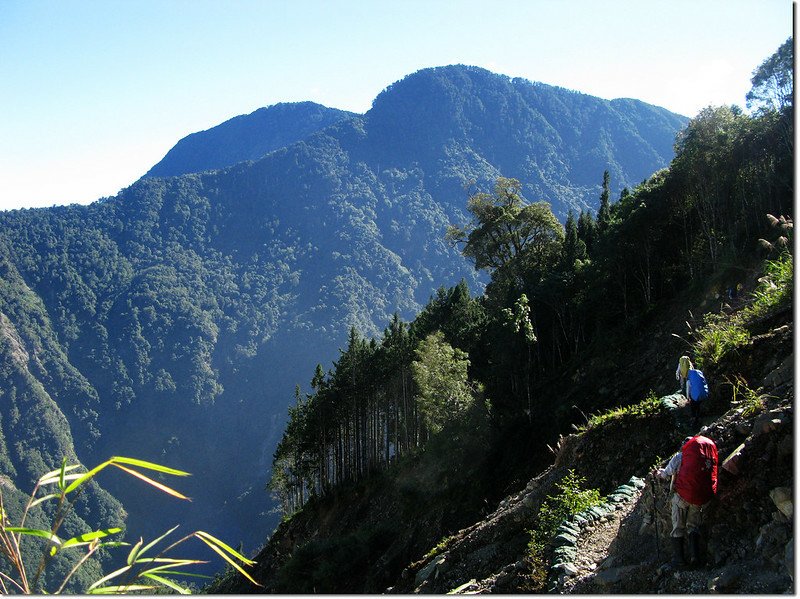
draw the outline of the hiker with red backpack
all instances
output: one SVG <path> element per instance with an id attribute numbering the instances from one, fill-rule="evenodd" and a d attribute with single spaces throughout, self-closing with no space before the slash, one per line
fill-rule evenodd
<path id="1" fill-rule="evenodd" d="M 717 492 L 717 478 L 718 460 L 717 447 L 711 439 L 698 435 L 685 439 L 680 451 L 673 456 L 665 468 L 656 470 L 655 474 L 661 478 L 673 477 L 671 488 L 674 492 L 671 503 L 673 557 L 671 563 L 676 568 L 685 567 L 687 563 L 684 554 L 683 538 L 688 537 L 689 565 L 693 567 L 701 565 L 703 561 L 700 554 L 701 530 L 705 511 Z"/>

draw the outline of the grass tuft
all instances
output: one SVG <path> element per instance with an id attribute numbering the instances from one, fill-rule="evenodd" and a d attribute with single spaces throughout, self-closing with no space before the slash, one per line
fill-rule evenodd
<path id="1" fill-rule="evenodd" d="M 750 335 L 748 328 L 753 322 L 775 311 L 791 304 L 793 289 L 793 256 L 785 251 L 779 258 L 765 262 L 765 273 L 759 280 L 759 284 L 752 294 L 752 300 L 747 307 L 733 314 L 706 314 L 703 324 L 696 332 L 697 341 L 694 346 L 697 365 L 701 367 L 718 362 L 728 353 L 749 343 Z"/>
<path id="2" fill-rule="evenodd" d="M 599 414 L 592 414 L 585 425 L 578 426 L 574 426 L 577 432 L 584 432 L 590 429 L 603 425 L 609 421 L 624 418 L 636 418 L 648 416 L 661 412 L 665 407 L 652 389 L 644 400 L 636 404 L 625 406 L 616 407 Z"/>

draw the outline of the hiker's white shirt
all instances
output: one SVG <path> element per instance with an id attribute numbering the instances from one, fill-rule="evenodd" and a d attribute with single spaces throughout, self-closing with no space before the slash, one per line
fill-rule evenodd
<path id="1" fill-rule="evenodd" d="M 658 475 L 663 478 L 667 478 L 676 474 L 680 467 L 682 460 L 682 452 L 677 452 L 671 459 L 665 468 L 659 470 Z"/>

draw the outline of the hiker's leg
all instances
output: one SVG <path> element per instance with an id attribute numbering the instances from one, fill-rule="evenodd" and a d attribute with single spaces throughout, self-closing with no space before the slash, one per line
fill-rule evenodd
<path id="1" fill-rule="evenodd" d="M 674 493 L 671 504 L 672 525 L 673 527 L 671 535 L 672 553 L 671 565 L 676 568 L 681 568 L 686 565 L 683 544 L 686 526 L 687 509 L 688 505 L 680 497 L 677 493 Z"/>
<path id="2" fill-rule="evenodd" d="M 691 417 L 694 425 L 699 424 L 700 410 L 700 402 L 689 400 L 690 409 Z"/>
<path id="3" fill-rule="evenodd" d="M 687 511 L 687 518 L 686 523 L 689 553 L 689 563 L 693 566 L 699 566 L 703 564 L 705 560 L 703 559 L 701 543 L 701 528 L 704 518 L 704 506 L 698 506 L 690 505 Z"/>
<path id="4" fill-rule="evenodd" d="M 686 533 L 699 532 L 704 521 L 704 509 L 707 504 L 699 506 L 687 504 L 686 519 L 685 521 Z"/>
<path id="5" fill-rule="evenodd" d="M 686 559 L 685 559 L 683 543 L 684 541 L 683 537 L 673 537 L 670 539 L 672 547 L 672 558 L 670 562 L 670 565 L 675 568 L 684 568 L 686 565 Z"/>
<path id="6" fill-rule="evenodd" d="M 683 501 L 677 493 L 673 493 L 671 504 L 672 528 L 671 537 L 684 537 L 686 532 L 686 525 L 688 505 L 685 501 Z"/>

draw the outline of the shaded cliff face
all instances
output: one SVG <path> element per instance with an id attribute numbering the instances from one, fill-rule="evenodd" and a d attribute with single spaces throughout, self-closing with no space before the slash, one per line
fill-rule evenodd
<path id="1" fill-rule="evenodd" d="M 468 67 L 447 67 L 419 72 L 383 92 L 367 115 L 355 116 L 309 104 L 281 105 L 234 120 L 182 141 L 148 176 L 115 196 L 89 205 L 0 213 L 0 245 L 5 266 L 0 311 L 7 320 L 9 363 L 30 355 L 29 381 L 7 376 L 1 383 L 3 394 L 19 396 L 28 384 L 45 388 L 59 417 L 27 425 L 21 420 L 2 420 L 2 434 L 11 459 L 26 463 L 25 473 L 56 467 L 60 451 L 47 446 L 53 427 L 69 429 L 78 459 L 90 464 L 120 453 L 171 465 L 195 474 L 182 490 L 195 500 L 189 505 L 145 503 L 135 489 L 110 481 L 108 487 L 130 513 L 129 529 L 145 536 L 159 534 L 177 522 L 211 531 L 247 551 L 260 544 L 278 520 L 263 489 L 294 386 L 310 379 L 316 363 L 330 364 L 353 325 L 367 336 L 381 333 L 395 311 L 408 320 L 438 288 L 466 280 L 472 289 L 480 289 L 484 281 L 444 237 L 446 225 L 465 221 L 466 180 L 488 189 L 498 174 L 521 178 L 528 199 L 550 199 L 561 216 L 568 208 L 595 205 L 604 168 L 611 169 L 614 186 L 631 185 L 670 161 L 670 140 L 686 119 L 639 103 L 617 104 Z M 190 169 L 204 172 L 158 178 L 155 173 L 185 173 Z M 620 149 L 642 147 L 636 156 Z"/>

